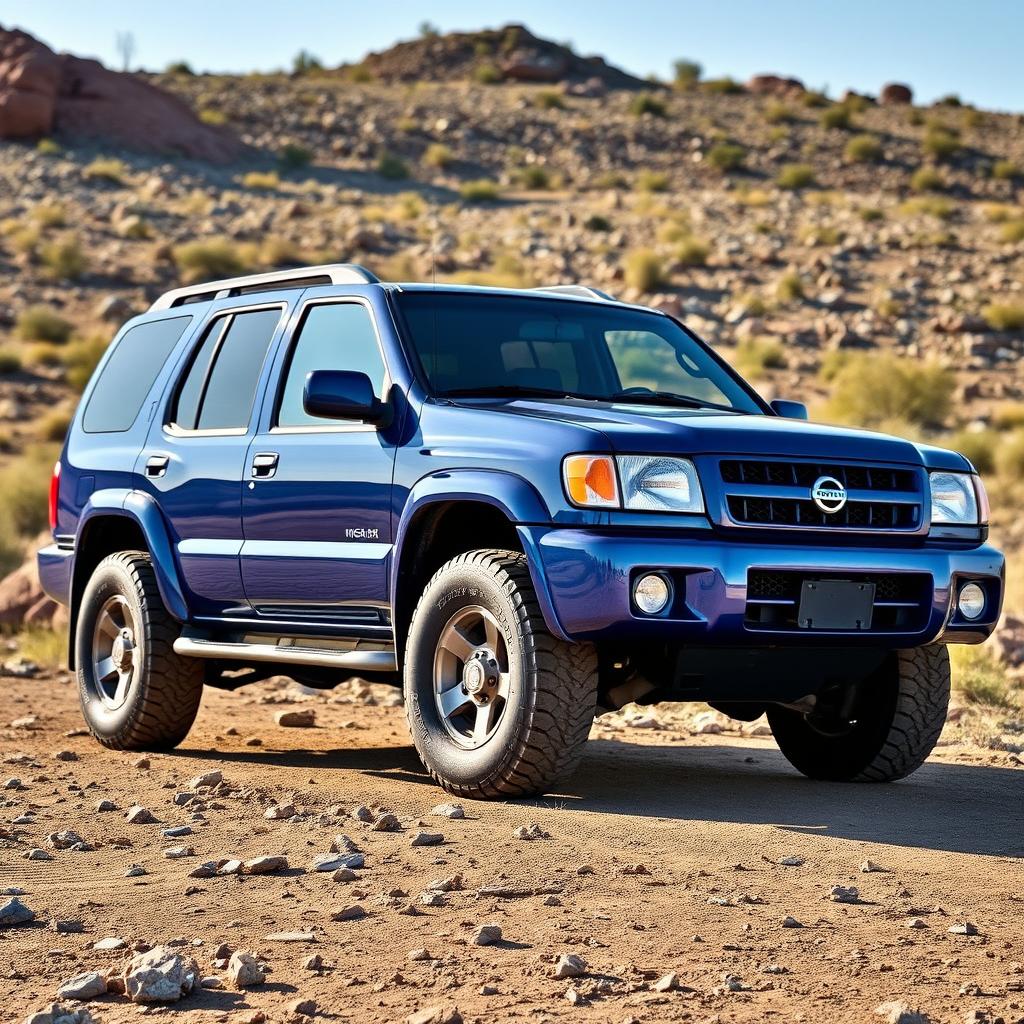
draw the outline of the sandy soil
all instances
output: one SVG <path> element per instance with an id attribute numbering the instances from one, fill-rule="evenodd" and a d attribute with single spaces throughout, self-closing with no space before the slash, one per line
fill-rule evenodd
<path id="1" fill-rule="evenodd" d="M 251 952 L 269 968 L 266 983 L 252 989 L 195 991 L 165 1013 L 184 1021 L 293 1021 L 296 1000 L 316 1000 L 317 1020 L 398 1021 L 434 1006 L 443 1021 L 455 1006 L 465 1020 L 869 1021 L 886 1001 L 898 1001 L 936 1021 L 1024 1021 L 1024 772 L 1015 756 L 946 745 L 914 778 L 886 788 L 815 784 L 791 771 L 771 741 L 739 732 L 693 736 L 679 710 L 654 713 L 660 728 L 630 728 L 621 714 L 599 720 L 580 772 L 559 792 L 537 801 L 465 805 L 464 821 L 434 816 L 430 810 L 450 799 L 426 777 L 407 738 L 402 708 L 388 705 L 390 690 L 349 685 L 325 696 L 298 696 L 282 682 L 261 683 L 234 694 L 208 691 L 194 731 L 176 753 L 145 756 L 107 751 L 82 732 L 75 685 L 66 674 L 0 682 L 0 781 L 19 777 L 24 788 L 0 791 L 0 888 L 18 886 L 37 921 L 0 931 L 0 1021 L 15 1021 L 53 1001 L 61 982 L 84 971 L 119 967 L 131 951 L 97 951 L 94 942 L 120 936 L 130 946 L 179 940 L 207 976 L 227 976 L 212 963 L 219 944 Z M 268 876 L 187 877 L 203 861 L 286 854 L 290 869 Z M 342 833 L 365 853 L 365 867 L 347 884 L 308 867 Z M 195 775 L 217 768 L 226 780 L 199 814 L 173 800 Z M 142 1010 L 118 995 L 104 995 L 88 1005 L 98 1022 L 134 1021 Z M 402 831 L 375 831 L 349 814 L 358 805 L 397 814 Z M 273 723 L 281 708 L 315 707 L 316 728 L 286 729 Z M 71 828 L 96 849 L 83 852 L 48 848 L 49 834 Z M 466 888 L 422 904 L 432 881 L 461 873 Z M 555 978 L 556 960 L 575 953 L 588 965 L 581 978 Z M 474 946 L 470 937 L 481 924 L 499 924 L 504 938 L 496 945 Z M 124 812 L 136 803 L 151 809 L 160 824 L 130 824 Z M 442 846 L 411 847 L 411 838 L 420 828 L 444 834 Z M 829 898 L 833 886 L 857 886 L 861 902 L 845 905 Z M 270 821 L 264 811 L 278 802 L 294 802 L 297 818 Z M 312 931 L 315 942 L 286 943 L 267 938 L 283 931 Z M 331 913 L 358 902 L 366 911 L 360 920 L 332 921 Z M 535 823 L 551 837 L 523 840 L 514 832 Z M 84 933 L 61 934 L 54 922 L 81 920 Z M 162 851 L 183 844 L 195 854 L 172 861 Z M 23 860 L 30 847 L 50 849 L 52 860 Z M 658 981 L 674 971 L 679 988 L 659 992 Z M 191 825 L 188 837 L 164 837 L 163 828 Z M 978 935 L 952 935 L 947 929 L 969 921 Z M 315 953 L 324 961 L 319 972 L 302 966 Z M 130 864 L 143 865 L 147 875 L 124 878 Z M 97 812 L 100 799 L 114 801 L 117 811 Z M 35 727 L 7 725 L 31 714 Z M 861 872 L 868 859 L 885 871 Z M 31 810 L 34 822 L 11 824 Z M 788 914 L 803 927 L 782 927 Z"/>

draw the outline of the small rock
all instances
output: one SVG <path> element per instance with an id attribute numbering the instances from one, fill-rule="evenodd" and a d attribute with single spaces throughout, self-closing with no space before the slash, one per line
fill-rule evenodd
<path id="1" fill-rule="evenodd" d="M 126 812 L 126 819 L 129 823 L 136 824 L 153 824 L 158 823 L 158 819 L 146 808 L 139 805 L 134 805 Z"/>
<path id="2" fill-rule="evenodd" d="M 107 993 L 107 983 L 105 977 L 98 972 L 92 971 L 80 974 L 62 983 L 57 991 L 58 998 L 65 998 L 86 1001 Z"/>
<path id="3" fill-rule="evenodd" d="M 793 867 L 803 866 L 805 863 L 805 858 L 797 855 L 792 855 L 781 858 L 778 863 L 782 866 Z"/>
<path id="4" fill-rule="evenodd" d="M 428 961 L 433 959 L 428 951 L 423 948 L 417 948 L 409 951 L 407 955 L 407 959 L 413 962 Z"/>
<path id="5" fill-rule="evenodd" d="M 947 929 L 947 933 L 955 935 L 974 936 L 979 935 L 979 929 L 972 923 L 968 922 L 964 922 L 953 925 Z"/>
<path id="6" fill-rule="evenodd" d="M 35 920 L 36 914 L 16 897 L 13 897 L 0 907 L 0 926 L 4 927 L 28 924 Z"/>
<path id="7" fill-rule="evenodd" d="M 289 931 L 273 933 L 266 936 L 267 941 L 290 943 L 313 943 L 317 941 L 316 934 L 312 932 Z"/>
<path id="8" fill-rule="evenodd" d="M 577 955 L 573 954 L 563 954 L 557 961 L 554 971 L 554 977 L 558 979 L 574 978 L 579 977 L 587 972 L 588 966 L 585 960 Z"/>
<path id="9" fill-rule="evenodd" d="M 109 812 L 117 810 L 116 804 L 112 801 L 108 799 L 102 799 L 97 802 L 96 807 L 96 812 Z"/>
<path id="10" fill-rule="evenodd" d="M 310 728 L 316 725 L 316 713 L 313 708 L 295 710 L 281 710 L 275 716 L 275 721 L 278 726 L 292 728 Z"/>
<path id="11" fill-rule="evenodd" d="M 247 952 L 237 951 L 231 956 L 228 966 L 228 980 L 235 989 L 242 989 L 261 984 L 265 981 L 265 973 L 253 955 Z"/>
<path id="12" fill-rule="evenodd" d="M 331 920 L 339 922 L 357 920 L 366 916 L 365 908 L 360 904 L 354 904 L 342 908 L 331 913 Z"/>
<path id="13" fill-rule="evenodd" d="M 332 875 L 332 880 L 337 883 L 342 883 L 354 881 L 359 877 L 354 871 L 347 867 L 339 867 Z"/>
<path id="14" fill-rule="evenodd" d="M 883 1018 L 886 1024 L 929 1024 L 929 1018 L 918 1010 L 911 1008 L 908 1004 L 897 1001 L 890 1001 L 880 1005 L 875 1009 L 875 1014 Z"/>
<path id="15" fill-rule="evenodd" d="M 189 846 L 177 846 L 164 849 L 162 854 L 165 858 L 174 860 L 187 858 L 195 855 L 195 851 L 193 847 Z"/>
<path id="16" fill-rule="evenodd" d="M 192 991 L 199 979 L 198 965 L 191 958 L 183 957 L 166 946 L 157 946 L 147 951 L 135 955 L 126 966 L 122 976 L 126 995 L 133 1002 L 142 1004 L 175 1002 Z"/>
<path id="17" fill-rule="evenodd" d="M 290 1003 L 288 1007 L 289 1011 L 293 1014 L 309 1017 L 316 1016 L 318 1009 L 318 1005 L 315 1000 L 308 998 L 299 998 Z"/>
<path id="18" fill-rule="evenodd" d="M 246 875 L 261 875 L 270 874 L 288 869 L 288 859 L 284 856 L 260 856 L 246 861 L 241 865 L 240 873 Z"/>
<path id="19" fill-rule="evenodd" d="M 53 860 L 52 854 L 40 848 L 31 848 L 22 854 L 23 859 L 31 861 L 48 861 Z"/>
<path id="20" fill-rule="evenodd" d="M 887 869 L 869 859 L 860 864 L 859 869 L 862 873 L 883 873 L 887 872 Z"/>
<path id="21" fill-rule="evenodd" d="M 324 965 L 322 957 L 318 954 L 313 954 L 305 959 L 302 964 L 302 966 L 305 970 L 312 971 L 319 971 L 323 969 Z"/>
<path id="22" fill-rule="evenodd" d="M 78 919 L 55 919 L 50 922 L 50 929 L 60 934 L 80 934 L 84 932 L 84 925 L 82 921 Z"/>
<path id="23" fill-rule="evenodd" d="M 47 843 L 51 848 L 59 850 L 65 850 L 83 842 L 82 837 L 72 830 L 64 830 L 52 834 L 47 837 Z"/>
<path id="24" fill-rule="evenodd" d="M 128 878 L 135 877 L 140 877 L 147 874 L 146 870 L 140 865 L 131 863 L 124 873 L 124 877 Z"/>
<path id="25" fill-rule="evenodd" d="M 341 854 L 329 853 L 316 856 L 311 864 L 311 870 L 319 872 L 334 872 L 343 867 L 353 869 L 363 868 L 365 862 L 363 854 L 359 853 Z"/>
<path id="26" fill-rule="evenodd" d="M 368 808 L 362 805 L 354 807 L 350 816 L 356 820 L 366 823 L 371 823 L 374 819 L 373 812 Z"/>
<path id="27" fill-rule="evenodd" d="M 502 931 L 501 927 L 495 924 L 480 925 L 472 934 L 470 941 L 473 945 L 486 946 L 500 942 L 502 939 Z"/>
<path id="28" fill-rule="evenodd" d="M 180 838 L 193 834 L 193 829 L 189 826 L 184 825 L 163 829 L 161 833 L 165 838 Z"/>
<path id="29" fill-rule="evenodd" d="M 211 770 L 195 777 L 187 783 L 187 788 L 194 790 L 201 788 L 212 788 L 223 782 L 223 773 L 219 770 Z"/>
<path id="30" fill-rule="evenodd" d="M 678 990 L 680 986 L 679 978 L 676 973 L 670 972 L 657 980 L 653 986 L 654 990 L 660 992 L 669 992 Z"/>
<path id="31" fill-rule="evenodd" d="M 430 813 L 435 816 L 439 816 L 454 820 L 466 818 L 463 806 L 459 804 L 446 803 L 435 806 Z"/>
<path id="32" fill-rule="evenodd" d="M 111 936 L 97 941 L 93 945 L 93 949 L 99 951 L 113 951 L 127 948 L 127 943 L 122 937 Z"/>
<path id="33" fill-rule="evenodd" d="M 911 929 L 926 929 L 928 926 L 926 922 L 920 917 L 914 917 L 907 921 L 907 927 Z"/>
<path id="34" fill-rule="evenodd" d="M 860 902 L 859 890 L 855 886 L 845 887 L 837 885 L 830 890 L 829 898 L 834 902 L 848 904 L 855 904 Z"/>
<path id="35" fill-rule="evenodd" d="M 54 759 L 63 762 L 72 762 L 78 760 L 78 756 L 75 752 L 67 750 L 58 750 L 53 755 Z"/>
<path id="36" fill-rule="evenodd" d="M 803 927 L 802 923 L 793 916 L 788 915 L 783 918 L 781 923 L 781 927 L 786 928 L 801 928 Z"/>
<path id="37" fill-rule="evenodd" d="M 217 990 L 224 988 L 222 980 L 216 976 L 206 976 L 201 978 L 199 984 L 202 989 Z"/>
<path id="38" fill-rule="evenodd" d="M 392 832 L 399 831 L 401 828 L 398 818 L 392 813 L 386 813 L 381 815 L 375 820 L 371 826 L 371 831 L 386 832 Z"/>
<path id="39" fill-rule="evenodd" d="M 544 830 L 536 823 L 533 823 L 528 826 L 521 826 L 513 832 L 514 838 L 527 841 L 551 838 L 550 834 Z"/>
<path id="40" fill-rule="evenodd" d="M 413 847 L 435 846 L 444 843 L 444 835 L 440 833 L 419 830 L 411 837 L 409 845 Z"/>
<path id="41" fill-rule="evenodd" d="M 270 806 L 264 813 L 264 817 L 269 820 L 286 820 L 291 818 L 296 815 L 297 811 L 294 805 L 289 803 Z"/>
<path id="42" fill-rule="evenodd" d="M 463 1018 L 459 1011 L 453 1006 L 432 1006 L 415 1011 L 406 1018 L 406 1024 L 463 1024 Z"/>

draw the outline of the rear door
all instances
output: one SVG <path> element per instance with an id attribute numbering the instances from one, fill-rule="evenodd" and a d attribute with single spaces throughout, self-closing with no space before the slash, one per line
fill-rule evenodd
<path id="1" fill-rule="evenodd" d="M 313 370 L 338 369 L 362 371 L 369 376 L 379 397 L 386 395 L 389 381 L 374 308 L 366 298 L 353 296 L 306 298 L 292 319 L 292 334 L 278 352 L 258 432 L 249 444 L 243 493 L 244 540 L 241 563 L 246 599 L 267 618 L 308 622 L 319 619 L 336 626 L 387 626 L 388 568 L 391 550 L 391 493 L 395 446 L 370 424 L 320 419 L 306 415 L 301 402 L 306 375 Z"/>
<path id="2" fill-rule="evenodd" d="M 190 604 L 199 615 L 215 615 L 246 604 L 239 561 L 242 542 L 241 499 L 245 456 L 255 428 L 256 396 L 262 393 L 267 356 L 286 319 L 287 301 L 215 309 L 209 316 L 177 376 L 154 423 L 139 463 L 140 486 L 155 495 L 169 524 L 184 584 L 189 592 Z"/>

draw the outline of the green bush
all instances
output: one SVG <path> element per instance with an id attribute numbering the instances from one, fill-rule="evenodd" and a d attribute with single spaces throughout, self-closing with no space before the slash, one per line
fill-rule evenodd
<path id="1" fill-rule="evenodd" d="M 828 106 L 830 102 L 825 93 L 817 90 L 808 90 L 802 94 L 801 100 L 804 106 L 810 108 L 824 108 Z"/>
<path id="2" fill-rule="evenodd" d="M 201 122 L 209 126 L 216 127 L 222 127 L 226 125 L 228 121 L 228 115 L 220 110 L 213 108 L 204 108 L 200 110 L 198 115 Z"/>
<path id="3" fill-rule="evenodd" d="M 997 472 L 1009 480 L 1017 481 L 1024 477 L 1024 430 L 1016 430 L 1007 436 L 996 452 L 996 464 Z"/>
<path id="4" fill-rule="evenodd" d="M 667 173 L 663 172 L 647 170 L 643 170 L 637 176 L 636 183 L 636 187 L 639 191 L 655 193 L 667 191 L 669 187 L 669 177 Z"/>
<path id="5" fill-rule="evenodd" d="M 665 283 L 666 278 L 661 258 L 654 251 L 647 249 L 638 249 L 627 253 L 624 262 L 624 274 L 626 285 L 645 293 L 652 292 Z"/>
<path id="6" fill-rule="evenodd" d="M 701 88 L 705 91 L 711 94 L 722 95 L 735 95 L 742 94 L 745 90 L 742 84 L 727 76 L 719 78 L 708 80 L 701 83 Z"/>
<path id="7" fill-rule="evenodd" d="M 552 177 L 548 169 L 542 165 L 536 164 L 528 164 L 516 169 L 512 173 L 513 180 L 521 187 L 533 191 L 540 191 L 549 189 L 552 185 Z"/>
<path id="8" fill-rule="evenodd" d="M 502 81 L 503 75 L 499 68 L 490 62 L 485 62 L 480 64 L 474 69 L 473 76 L 474 80 L 479 84 L 489 85 L 496 84 Z"/>
<path id="9" fill-rule="evenodd" d="M 1003 223 L 1000 228 L 998 235 L 1000 241 L 1012 244 L 1024 242 L 1024 218 L 1016 218 Z"/>
<path id="10" fill-rule="evenodd" d="M 997 180 L 1016 181 L 1024 177 L 1024 172 L 1015 162 L 1008 160 L 998 160 L 993 164 L 992 171 L 992 177 Z"/>
<path id="11" fill-rule="evenodd" d="M 1002 710 L 1006 710 L 1016 707 L 1010 695 L 1010 685 L 1005 668 L 993 656 L 989 650 L 970 646 L 955 646 L 950 649 L 953 663 L 952 686 L 963 698 L 971 703 Z"/>
<path id="12" fill-rule="evenodd" d="M 120 160 L 112 158 L 96 158 L 83 169 L 83 175 L 86 180 L 104 182 L 118 185 L 123 184 L 126 171 L 125 164 Z"/>
<path id="13" fill-rule="evenodd" d="M 947 198 L 940 196 L 921 196 L 906 200 L 900 207 L 900 212 L 908 216 L 928 215 L 942 221 L 949 221 L 956 212 L 956 205 Z"/>
<path id="14" fill-rule="evenodd" d="M 700 80 L 703 70 L 700 64 L 691 60 L 681 59 L 675 61 L 673 65 L 674 76 L 673 85 L 679 91 L 688 91 L 694 88 Z"/>
<path id="15" fill-rule="evenodd" d="M 608 232 L 612 230 L 613 226 L 609 218 L 599 214 L 592 214 L 583 222 L 583 226 L 586 230 L 600 232 Z"/>
<path id="16" fill-rule="evenodd" d="M 183 60 L 168 63 L 166 70 L 167 74 L 180 76 L 191 77 L 195 74 L 189 63 Z"/>
<path id="17" fill-rule="evenodd" d="M 945 179 L 935 168 L 924 166 L 914 172 L 910 180 L 910 186 L 913 191 L 922 192 L 933 192 L 944 191 L 946 186 Z"/>
<path id="18" fill-rule="evenodd" d="M 242 248 L 238 244 L 227 238 L 216 238 L 188 243 L 174 247 L 173 258 L 184 279 L 192 282 L 230 277 L 242 274 L 250 269 L 248 260 L 244 257 Z"/>
<path id="19" fill-rule="evenodd" d="M 38 424 L 39 437 L 44 441 L 57 442 L 63 442 L 72 418 L 67 411 L 56 409 L 45 414 Z"/>
<path id="20" fill-rule="evenodd" d="M 61 280 L 76 280 L 83 275 L 87 268 L 87 259 L 78 239 L 72 235 L 42 245 L 39 250 L 39 259 L 49 276 Z"/>
<path id="21" fill-rule="evenodd" d="M 862 134 L 853 137 L 848 142 L 844 150 L 844 154 L 847 160 L 854 162 L 867 162 L 874 163 L 879 161 L 883 154 L 883 148 L 879 140 L 874 135 Z"/>
<path id="22" fill-rule="evenodd" d="M 95 335 L 70 342 L 63 350 L 63 363 L 65 367 L 65 380 L 77 392 L 81 392 L 91 377 L 94 370 L 107 347 L 109 339 L 101 335 Z"/>
<path id="23" fill-rule="evenodd" d="M 766 107 L 764 113 L 764 118 L 767 123 L 772 124 L 785 124 L 794 122 L 796 118 L 794 113 L 788 105 L 780 101 L 772 101 Z"/>
<path id="24" fill-rule="evenodd" d="M 1024 427 L 1024 403 L 1012 402 L 1002 405 L 993 412 L 991 422 L 993 428 L 1003 431 Z"/>
<path id="25" fill-rule="evenodd" d="M 846 104 L 839 103 L 823 110 L 818 121 L 824 129 L 849 130 L 852 126 L 852 117 L 850 108 Z"/>
<path id="26" fill-rule="evenodd" d="M 63 151 L 61 146 L 54 140 L 50 138 L 41 138 L 36 145 L 36 152 L 42 156 L 53 157 L 60 155 Z"/>
<path id="27" fill-rule="evenodd" d="M 428 166 L 443 170 L 450 166 L 454 161 L 454 155 L 449 147 L 442 143 L 433 143 L 429 145 L 424 153 L 423 162 Z"/>
<path id="28" fill-rule="evenodd" d="M 500 195 L 499 185 L 494 181 L 489 179 L 478 179 L 464 182 L 460 187 L 460 197 L 467 202 L 491 202 L 497 200 Z"/>
<path id="29" fill-rule="evenodd" d="M 935 363 L 914 361 L 889 354 L 854 355 L 842 362 L 832 382 L 832 392 L 827 406 L 829 417 L 840 422 L 869 427 L 900 420 L 923 427 L 940 427 L 950 412 L 955 378 L 951 372 Z"/>
<path id="30" fill-rule="evenodd" d="M 683 266 L 704 266 L 711 251 L 711 245 L 704 240 L 694 237 L 688 237 L 683 240 L 676 249 L 676 258 Z"/>
<path id="31" fill-rule="evenodd" d="M 1005 302 L 1003 303 L 993 303 L 985 307 L 982 311 L 982 315 L 986 322 L 994 329 L 1000 331 L 1019 331 L 1024 330 L 1024 302 Z"/>
<path id="32" fill-rule="evenodd" d="M 534 97 L 534 102 L 537 107 L 544 110 L 564 109 L 565 105 L 565 100 L 562 93 L 553 89 L 544 89 L 537 92 Z"/>
<path id="33" fill-rule="evenodd" d="M 789 190 L 796 190 L 811 186 L 815 181 L 814 169 L 810 166 L 803 164 L 788 164 L 781 169 L 775 183 L 781 188 Z"/>
<path id="34" fill-rule="evenodd" d="M 20 371 L 22 367 L 22 361 L 18 353 L 7 349 L 0 349 L 0 375 L 9 375 Z"/>
<path id="35" fill-rule="evenodd" d="M 279 174 L 274 171 L 265 172 L 254 171 L 243 174 L 241 181 L 242 187 L 256 191 L 272 191 L 278 189 L 281 183 Z"/>
<path id="36" fill-rule="evenodd" d="M 964 430 L 951 437 L 947 446 L 967 457 L 979 473 L 988 474 L 995 471 L 995 455 L 999 442 L 999 436 L 991 430 Z"/>
<path id="37" fill-rule="evenodd" d="M 15 326 L 16 336 L 25 341 L 40 341 L 63 344 L 70 338 L 73 328 L 73 324 L 50 307 L 39 305 L 26 308 L 18 317 Z"/>
<path id="38" fill-rule="evenodd" d="M 376 170 L 379 175 L 390 180 L 401 180 L 408 177 L 408 168 L 405 162 L 398 156 L 390 153 L 383 153 L 379 158 L 376 165 Z"/>
<path id="39" fill-rule="evenodd" d="M 804 298 L 804 285 L 800 276 L 794 269 L 784 273 L 777 282 L 775 292 L 777 299 L 781 302 L 789 302 Z"/>
<path id="40" fill-rule="evenodd" d="M 20 457 L 0 469 L 0 524 L 4 528 L 3 535 L 25 540 L 33 538 L 47 526 L 47 500 L 52 469 L 57 452 L 52 445 L 41 445 L 29 449 Z"/>
<path id="41" fill-rule="evenodd" d="M 740 169 L 745 161 L 746 151 L 741 145 L 727 142 L 718 142 L 711 147 L 707 155 L 707 160 L 710 165 L 724 172 Z"/>
<path id="42" fill-rule="evenodd" d="M 734 361 L 736 369 L 744 376 L 750 379 L 756 379 L 762 377 L 768 369 L 783 369 L 787 364 L 783 347 L 778 340 L 770 338 L 746 338 L 738 344 Z"/>
<path id="43" fill-rule="evenodd" d="M 282 148 L 279 154 L 279 161 L 286 170 L 295 170 L 307 166 L 312 162 L 313 154 L 311 150 L 296 143 L 287 143 Z"/>
<path id="44" fill-rule="evenodd" d="M 649 114 L 656 117 L 666 117 L 667 109 L 665 102 L 660 98 L 650 93 L 643 92 L 635 94 L 628 105 L 629 112 L 637 117 Z"/>
<path id="45" fill-rule="evenodd" d="M 959 139 L 955 130 L 942 126 L 937 125 L 927 128 L 922 141 L 922 148 L 926 154 L 940 160 L 948 159 L 958 152 L 961 146 Z"/>

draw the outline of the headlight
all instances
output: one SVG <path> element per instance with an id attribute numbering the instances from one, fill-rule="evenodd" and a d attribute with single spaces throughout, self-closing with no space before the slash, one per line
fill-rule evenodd
<path id="1" fill-rule="evenodd" d="M 977 496 L 971 473 L 933 472 L 929 476 L 930 484 L 932 513 L 931 520 L 933 524 L 978 525 L 979 521 Z"/>
<path id="2" fill-rule="evenodd" d="M 593 508 L 622 508 L 638 511 L 694 513 L 704 513 L 704 503 L 695 467 L 690 460 L 671 457 L 629 455 L 614 457 L 607 455 L 570 455 L 563 462 L 563 476 L 566 493 L 574 505 Z"/>

